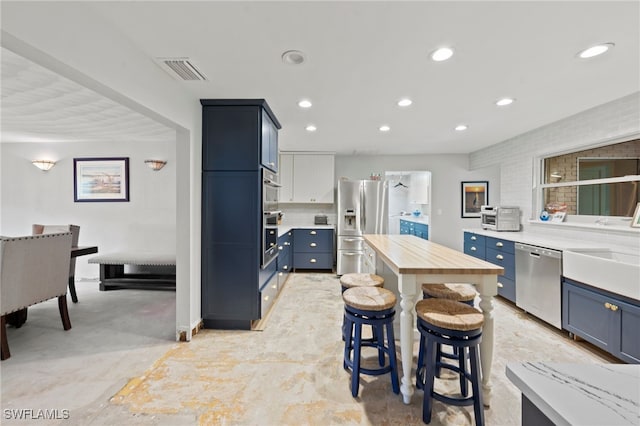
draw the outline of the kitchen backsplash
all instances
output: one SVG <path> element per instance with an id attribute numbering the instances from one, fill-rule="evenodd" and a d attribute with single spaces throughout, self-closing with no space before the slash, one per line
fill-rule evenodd
<path id="1" fill-rule="evenodd" d="M 336 221 L 336 216 L 335 205 L 323 204 L 282 204 L 278 205 L 284 214 L 283 220 L 283 224 L 290 225 L 301 225 L 301 226 L 314 224 L 314 216 L 321 214 L 327 216 L 329 225 L 335 225 Z"/>

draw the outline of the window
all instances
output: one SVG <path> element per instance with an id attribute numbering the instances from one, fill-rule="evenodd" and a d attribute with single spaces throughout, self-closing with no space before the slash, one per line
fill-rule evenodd
<path id="1" fill-rule="evenodd" d="M 569 215 L 586 215 L 631 217 L 640 198 L 640 139 L 632 140 L 596 148 L 545 158 L 542 165 L 543 182 L 541 186 L 543 207 L 549 211 L 565 211 Z"/>

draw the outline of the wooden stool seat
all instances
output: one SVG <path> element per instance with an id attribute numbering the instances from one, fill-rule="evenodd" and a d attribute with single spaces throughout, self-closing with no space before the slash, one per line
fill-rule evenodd
<path id="1" fill-rule="evenodd" d="M 358 309 L 368 311 L 380 311 L 392 308 L 395 306 L 397 300 L 393 292 L 383 288 L 377 287 L 353 287 L 346 290 L 342 295 L 344 303 L 348 306 Z"/>
<path id="2" fill-rule="evenodd" d="M 423 295 L 435 298 L 454 300 L 460 302 L 469 302 L 474 300 L 477 294 L 474 287 L 469 284 L 459 284 L 455 283 L 449 284 L 444 284 L 423 284 L 422 287 Z"/>
<path id="3" fill-rule="evenodd" d="M 355 287 L 383 287 L 384 283 L 384 279 L 376 274 L 358 273 L 348 273 L 350 274 L 345 274 L 340 277 L 340 282 L 343 288 L 343 289 Z"/>
<path id="4" fill-rule="evenodd" d="M 418 301 L 416 305 L 416 312 L 419 317 L 428 323 L 444 329 L 463 331 L 474 330 L 482 327 L 484 320 L 482 313 L 473 307 L 466 304 L 446 299 L 430 298 Z"/>

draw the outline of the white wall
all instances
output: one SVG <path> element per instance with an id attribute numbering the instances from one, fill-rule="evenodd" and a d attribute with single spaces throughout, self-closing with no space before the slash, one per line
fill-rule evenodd
<path id="1" fill-rule="evenodd" d="M 566 118 L 473 153 L 469 157 L 470 168 L 475 169 L 493 166 L 500 167 L 500 200 L 503 205 L 519 205 L 523 211 L 525 230 L 533 232 L 551 232 L 555 235 L 570 238 L 588 238 L 601 240 L 604 238 L 612 243 L 638 246 L 638 234 L 611 233 L 605 229 L 583 230 L 544 227 L 526 222 L 528 218 L 537 217 L 539 212 L 533 212 L 533 198 L 532 193 L 534 162 L 537 157 L 582 149 L 607 141 L 611 141 L 640 132 L 640 92 L 630 95 Z"/>
<path id="2" fill-rule="evenodd" d="M 498 165 L 489 167 L 480 170 L 468 171 L 468 155 L 456 155 L 372 156 L 349 156 L 337 155 L 335 161 L 336 181 L 342 177 L 353 179 L 366 179 L 373 173 L 380 173 L 383 177 L 386 171 L 408 170 L 413 171 L 431 171 L 431 213 L 429 229 L 430 240 L 457 250 L 463 250 L 463 237 L 462 228 L 480 227 L 480 219 L 470 218 L 461 218 L 461 181 L 484 180 L 489 181 L 489 203 L 499 203 L 500 186 Z"/>
<path id="3" fill-rule="evenodd" d="M 174 253 L 176 244 L 176 179 L 175 142 L 163 143 L 138 142 L 132 143 L 110 142 L 106 143 L 2 143 L 1 148 L 2 215 L 0 223 L 0 234 L 13 236 L 30 235 L 32 223 L 49 224 L 73 224 L 80 225 L 79 245 L 98 245 L 100 254 L 122 250 L 129 251 L 150 250 L 160 252 Z M 130 202 L 74 202 L 73 185 L 73 159 L 89 157 L 129 157 Z M 98 265 L 87 264 L 88 257 L 79 257 L 76 263 L 76 279 L 94 279 L 99 277 Z M 30 161 L 37 158 L 55 159 L 57 163 L 51 170 L 44 172 L 33 166 Z M 148 158 L 166 159 L 167 163 L 163 169 L 157 172 L 148 168 L 143 162 Z"/>

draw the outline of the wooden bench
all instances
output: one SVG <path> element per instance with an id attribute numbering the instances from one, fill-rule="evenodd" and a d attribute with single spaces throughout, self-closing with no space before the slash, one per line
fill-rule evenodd
<path id="1" fill-rule="evenodd" d="M 119 252 L 91 257 L 87 263 L 100 264 L 100 290 L 105 291 L 111 289 L 122 289 L 126 288 L 135 289 L 175 290 L 176 280 L 175 268 L 176 264 L 176 258 L 175 254 L 144 252 Z M 127 271 L 124 266 L 128 266 Z"/>

